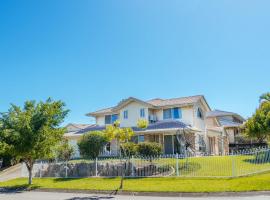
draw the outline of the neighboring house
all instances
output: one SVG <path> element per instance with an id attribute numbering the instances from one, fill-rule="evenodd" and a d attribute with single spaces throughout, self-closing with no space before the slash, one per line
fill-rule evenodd
<path id="1" fill-rule="evenodd" d="M 224 116 L 214 116 L 214 111 L 211 110 L 203 95 L 169 99 L 154 99 L 147 101 L 143 101 L 132 97 L 123 100 L 113 107 L 104 109 L 89 113 L 88 112 L 87 116 L 96 118 L 96 125 L 89 125 L 85 128 L 74 130 L 74 124 L 72 129 L 65 135 L 74 146 L 80 137 L 87 132 L 98 130 L 105 130 L 106 125 L 112 124 L 119 119 L 121 127 L 130 127 L 134 130 L 135 135 L 132 139 L 135 143 L 146 142 L 156 142 L 162 145 L 164 154 L 182 153 L 186 148 L 191 152 L 197 154 L 201 154 L 205 153 L 216 154 L 224 153 L 229 151 L 228 140 L 230 139 L 230 135 L 223 130 L 225 126 L 221 124 L 220 119 Z M 119 151 L 116 141 L 112 141 L 104 149 L 103 155 L 116 155 Z M 149 122 L 149 126 L 145 129 L 137 128 L 137 123 L 139 119 L 144 119 Z M 239 123 L 243 122 L 242 118 L 238 115 L 240 118 Z"/>
<path id="2" fill-rule="evenodd" d="M 210 153 L 218 151 L 221 152 L 224 148 L 225 152 L 229 152 L 229 149 L 230 145 L 233 145 L 238 143 L 242 143 L 241 138 L 241 127 L 245 121 L 245 119 L 241 116 L 235 113 L 231 112 L 224 111 L 218 110 L 214 110 L 206 113 L 206 121 L 207 127 L 206 129 L 209 136 L 208 138 L 209 148 L 210 146 L 209 151 Z M 219 133 L 220 137 L 210 137 L 211 134 L 216 135 L 216 133 Z M 210 148 L 214 146 L 214 149 Z"/>

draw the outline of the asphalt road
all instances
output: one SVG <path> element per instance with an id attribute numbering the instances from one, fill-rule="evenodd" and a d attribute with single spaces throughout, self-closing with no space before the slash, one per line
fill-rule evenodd
<path id="1" fill-rule="evenodd" d="M 86 194 L 66 193 L 44 192 L 35 192 L 31 191 L 33 192 L 29 192 L 7 193 L 0 193 L 0 200 L 174 200 L 178 199 L 185 200 L 269 200 L 270 196 L 259 196 L 239 197 L 154 197 L 144 196 L 146 197 L 140 196 L 112 196 L 104 195 Z"/>

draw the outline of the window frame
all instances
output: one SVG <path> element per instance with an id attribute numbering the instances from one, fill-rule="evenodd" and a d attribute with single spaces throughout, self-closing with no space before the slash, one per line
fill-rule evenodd
<path id="1" fill-rule="evenodd" d="M 141 108 L 140 111 L 140 116 L 141 118 L 145 118 L 145 108 Z"/>
<path id="2" fill-rule="evenodd" d="M 124 110 L 123 113 L 123 119 L 128 119 L 128 110 Z"/>

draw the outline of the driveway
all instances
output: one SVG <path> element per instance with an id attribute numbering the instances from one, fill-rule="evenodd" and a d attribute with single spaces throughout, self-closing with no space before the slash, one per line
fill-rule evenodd
<path id="1" fill-rule="evenodd" d="M 22 164 L 21 166 L 21 164 L 17 164 L 17 165 L 11 167 L 1 172 L 0 173 L 0 182 L 5 181 L 12 179 L 21 177 Z"/>
<path id="2" fill-rule="evenodd" d="M 239 197 L 196 197 L 198 198 L 190 197 L 165 197 L 133 196 L 112 196 L 104 195 L 86 194 L 66 193 L 44 192 L 38 192 L 30 191 L 32 192 L 6 193 L 0 193 L 0 200 L 19 200 L 23 199 L 28 200 L 111 200 L 164 200 L 174 200 L 178 199 L 185 200 L 269 200 L 270 196 L 261 196 Z"/>

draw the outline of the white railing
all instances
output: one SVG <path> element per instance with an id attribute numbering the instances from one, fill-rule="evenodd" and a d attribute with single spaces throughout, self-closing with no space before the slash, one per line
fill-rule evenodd
<path id="1" fill-rule="evenodd" d="M 37 177 L 89 177 L 93 176 L 108 177 L 114 177 L 121 176 L 124 169 L 126 177 L 165 177 L 169 176 L 176 177 L 236 177 L 249 175 L 266 171 L 270 171 L 270 149 L 253 149 L 251 150 L 237 152 L 227 155 L 212 156 L 208 155 L 199 156 L 195 155 L 183 156 L 185 155 L 165 155 L 150 157 L 145 157 L 133 156 L 129 158 L 109 157 L 101 157 L 95 160 L 80 159 L 72 160 L 68 162 L 38 162 L 35 164 L 33 174 Z M 27 171 L 25 167 L 23 176 L 27 176 Z"/>

